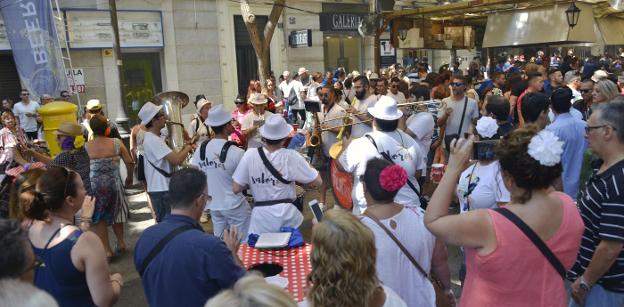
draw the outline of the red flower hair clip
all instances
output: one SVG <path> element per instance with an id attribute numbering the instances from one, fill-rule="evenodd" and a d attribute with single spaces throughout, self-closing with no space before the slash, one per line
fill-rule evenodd
<path id="1" fill-rule="evenodd" d="M 405 170 L 401 166 L 397 165 L 392 165 L 384 168 L 381 172 L 379 176 L 379 181 L 381 188 L 389 192 L 393 192 L 397 191 L 405 185 L 407 181 L 407 174 Z"/>

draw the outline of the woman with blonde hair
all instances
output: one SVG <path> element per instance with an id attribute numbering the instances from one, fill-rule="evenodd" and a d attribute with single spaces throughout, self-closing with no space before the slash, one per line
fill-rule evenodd
<path id="1" fill-rule="evenodd" d="M 225 290 L 220 293 L 208 301 L 204 307 L 219 307 L 223 306 L 236 307 L 296 307 L 297 305 L 289 294 L 279 287 L 268 283 L 260 276 L 252 273 L 238 280 L 232 289 Z"/>
<path id="2" fill-rule="evenodd" d="M 596 82 L 593 88 L 592 95 L 592 103 L 595 104 L 601 103 L 608 102 L 620 95 L 618 88 L 616 84 L 610 80 L 601 80 Z"/>
<path id="3" fill-rule="evenodd" d="M 301 306 L 327 307 L 331 306 L 352 307 L 380 307 L 406 306 L 405 302 L 391 289 L 382 285 L 377 276 L 376 265 L 377 253 L 373 231 L 368 228 L 353 215 L 341 210 L 331 210 L 326 212 L 322 222 L 314 226 L 312 236 L 312 242 L 313 248 L 310 257 L 312 270 L 308 277 L 309 289 L 306 300 Z"/>

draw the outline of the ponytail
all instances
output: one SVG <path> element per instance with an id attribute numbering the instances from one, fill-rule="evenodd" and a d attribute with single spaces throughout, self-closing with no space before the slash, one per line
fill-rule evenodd
<path id="1" fill-rule="evenodd" d="M 44 220 L 48 218 L 49 214 L 49 209 L 47 208 L 44 195 L 40 192 L 36 191 L 28 191 L 20 194 L 20 199 L 21 207 L 25 216 L 31 219 L 38 220 Z"/>

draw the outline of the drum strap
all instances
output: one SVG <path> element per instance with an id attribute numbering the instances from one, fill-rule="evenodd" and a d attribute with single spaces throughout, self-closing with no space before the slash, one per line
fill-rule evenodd
<path id="1" fill-rule="evenodd" d="M 263 147 L 258 147 L 258 152 L 262 160 L 264 165 L 275 178 L 284 184 L 289 184 L 293 181 L 289 181 L 283 178 L 279 171 L 275 169 L 266 156 L 264 152 Z"/>
<path id="2" fill-rule="evenodd" d="M 284 203 L 288 203 L 292 204 L 296 201 L 295 200 L 289 199 L 280 199 L 278 200 L 274 200 L 262 201 L 254 202 L 254 207 L 270 206 L 273 205 Z"/>

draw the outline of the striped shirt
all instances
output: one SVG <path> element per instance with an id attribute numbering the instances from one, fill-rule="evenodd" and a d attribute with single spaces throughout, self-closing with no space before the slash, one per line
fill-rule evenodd
<path id="1" fill-rule="evenodd" d="M 604 240 L 624 242 L 624 159 L 600 174 L 594 173 L 587 183 L 578 200 L 578 204 L 585 226 L 585 230 L 582 237 L 581 247 L 575 264 L 568 274 L 571 279 L 575 279 L 584 273 L 590 262 L 599 243 Z M 619 255 L 615 262 L 609 269 L 597 282 L 602 285 L 605 289 L 616 292 L 624 292 L 624 249 Z"/>

